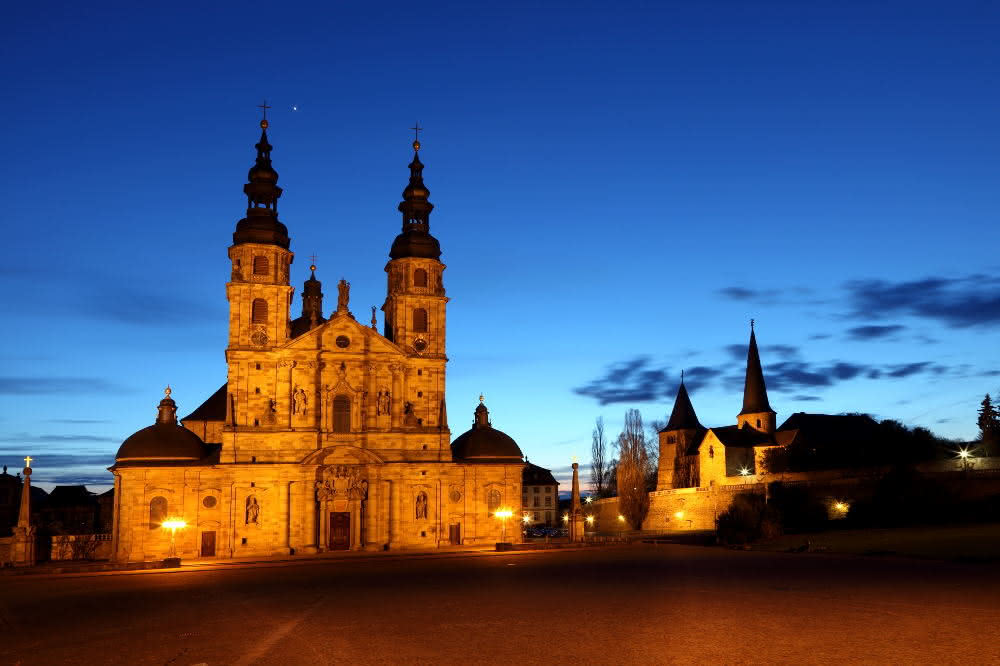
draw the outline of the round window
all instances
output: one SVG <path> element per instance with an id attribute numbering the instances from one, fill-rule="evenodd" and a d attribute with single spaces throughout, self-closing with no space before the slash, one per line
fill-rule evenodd
<path id="1" fill-rule="evenodd" d="M 346 348 L 350 346 L 350 339 L 346 336 L 341 335 L 336 338 L 335 343 L 339 348 Z"/>
<path id="2" fill-rule="evenodd" d="M 215 507 L 217 503 L 216 497 L 210 495 L 203 498 L 203 506 L 210 509 Z"/>
<path id="3" fill-rule="evenodd" d="M 461 498 L 461 494 L 460 491 L 453 489 L 449 496 L 452 502 L 459 502 Z"/>
<path id="4" fill-rule="evenodd" d="M 414 343 L 414 348 L 418 351 L 423 351 L 427 346 L 427 342 L 421 338 L 417 338 Z"/>

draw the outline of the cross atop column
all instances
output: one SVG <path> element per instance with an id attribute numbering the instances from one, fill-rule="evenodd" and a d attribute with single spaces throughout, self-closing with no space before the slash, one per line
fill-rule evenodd
<path id="1" fill-rule="evenodd" d="M 262 104 L 257 106 L 262 109 L 262 119 L 260 125 L 262 129 L 267 129 L 268 125 L 267 116 L 266 118 L 267 109 L 273 108 L 267 104 L 265 99 Z"/>
<path id="2" fill-rule="evenodd" d="M 24 459 L 27 468 L 31 468 L 31 461 L 34 459 L 27 455 Z"/>

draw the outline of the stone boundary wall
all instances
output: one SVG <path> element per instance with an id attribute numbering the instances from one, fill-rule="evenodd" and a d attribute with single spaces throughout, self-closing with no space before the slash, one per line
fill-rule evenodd
<path id="1" fill-rule="evenodd" d="M 706 487 L 673 489 L 650 492 L 650 508 L 642 530 L 657 532 L 683 530 L 715 530 L 717 517 L 730 506 L 735 496 L 741 493 L 766 493 L 768 483 L 779 482 L 789 485 L 808 485 L 827 497 L 831 517 L 836 517 L 835 506 L 837 502 L 850 503 L 870 495 L 874 488 L 874 483 L 890 468 L 875 468 L 861 471 L 849 470 L 828 470 L 813 472 L 753 476 L 746 479 L 733 478 L 731 483 Z M 964 499 L 973 499 L 1000 494 L 1000 458 L 975 458 L 975 465 L 967 472 L 958 461 L 936 461 L 916 466 L 918 474 L 938 481 L 953 482 Z M 615 533 L 622 530 L 617 498 L 606 498 L 584 505 L 584 512 L 595 517 L 595 528 L 598 533 Z"/>
<path id="2" fill-rule="evenodd" d="M 112 552 L 112 542 L 110 534 L 93 534 L 91 535 L 59 535 L 50 537 L 51 541 L 50 560 L 55 561 L 78 560 L 110 560 Z"/>
<path id="3" fill-rule="evenodd" d="M 11 564 L 11 554 L 14 537 L 4 537 L 0 539 L 0 566 L 7 566 Z"/>

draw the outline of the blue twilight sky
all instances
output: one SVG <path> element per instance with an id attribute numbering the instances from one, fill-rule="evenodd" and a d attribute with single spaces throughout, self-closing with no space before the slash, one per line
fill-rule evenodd
<path id="1" fill-rule="evenodd" d="M 975 411 L 984 393 L 1000 391 L 1000 131 L 1000 4 L 993 2 L 839 2 L 734 2 L 509 4 L 359 3 L 20 3 L 7 8 L 1 64 L 5 126 L 2 161 L 5 317 L 0 332 L 0 460 L 14 468 L 30 452 L 39 483 L 104 483 L 120 440 L 152 422 L 165 383 L 186 414 L 225 381 L 227 246 L 246 205 L 241 187 L 253 160 L 260 99 L 272 103 L 270 136 L 284 193 L 280 213 L 292 236 L 294 284 L 300 286 L 314 251 L 331 307 L 339 277 L 352 281 L 351 308 L 363 320 L 384 298 L 387 251 L 401 221 L 395 209 L 406 181 L 414 120 L 422 123 L 426 181 L 435 207 L 430 227 L 441 242 L 449 297 L 449 417 L 455 436 L 464 430 L 483 391 L 495 425 L 514 437 L 532 461 L 564 474 L 573 454 L 587 461 L 594 417 L 603 415 L 613 436 L 630 406 L 653 420 L 669 412 L 682 367 L 700 418 L 707 426 L 733 423 L 739 410 L 749 319 L 755 317 L 771 402 L 781 422 L 794 412 L 864 411 L 957 438 L 975 437 Z"/>

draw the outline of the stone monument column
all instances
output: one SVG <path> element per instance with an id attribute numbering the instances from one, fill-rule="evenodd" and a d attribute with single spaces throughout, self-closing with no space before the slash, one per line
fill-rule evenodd
<path id="1" fill-rule="evenodd" d="M 30 466 L 32 458 L 28 455 L 25 459 L 26 466 L 23 471 L 24 477 L 22 489 L 18 523 L 14 530 L 14 537 L 11 554 L 11 563 L 17 567 L 32 566 L 36 565 L 36 528 L 31 523 L 31 510 L 30 477 L 32 470 Z"/>
<path id="2" fill-rule="evenodd" d="M 580 497 L 578 470 L 579 465 L 575 460 L 572 464 L 573 473 L 572 482 L 572 495 L 570 515 L 570 540 L 574 542 L 584 541 L 585 535 L 585 522 Z"/>

